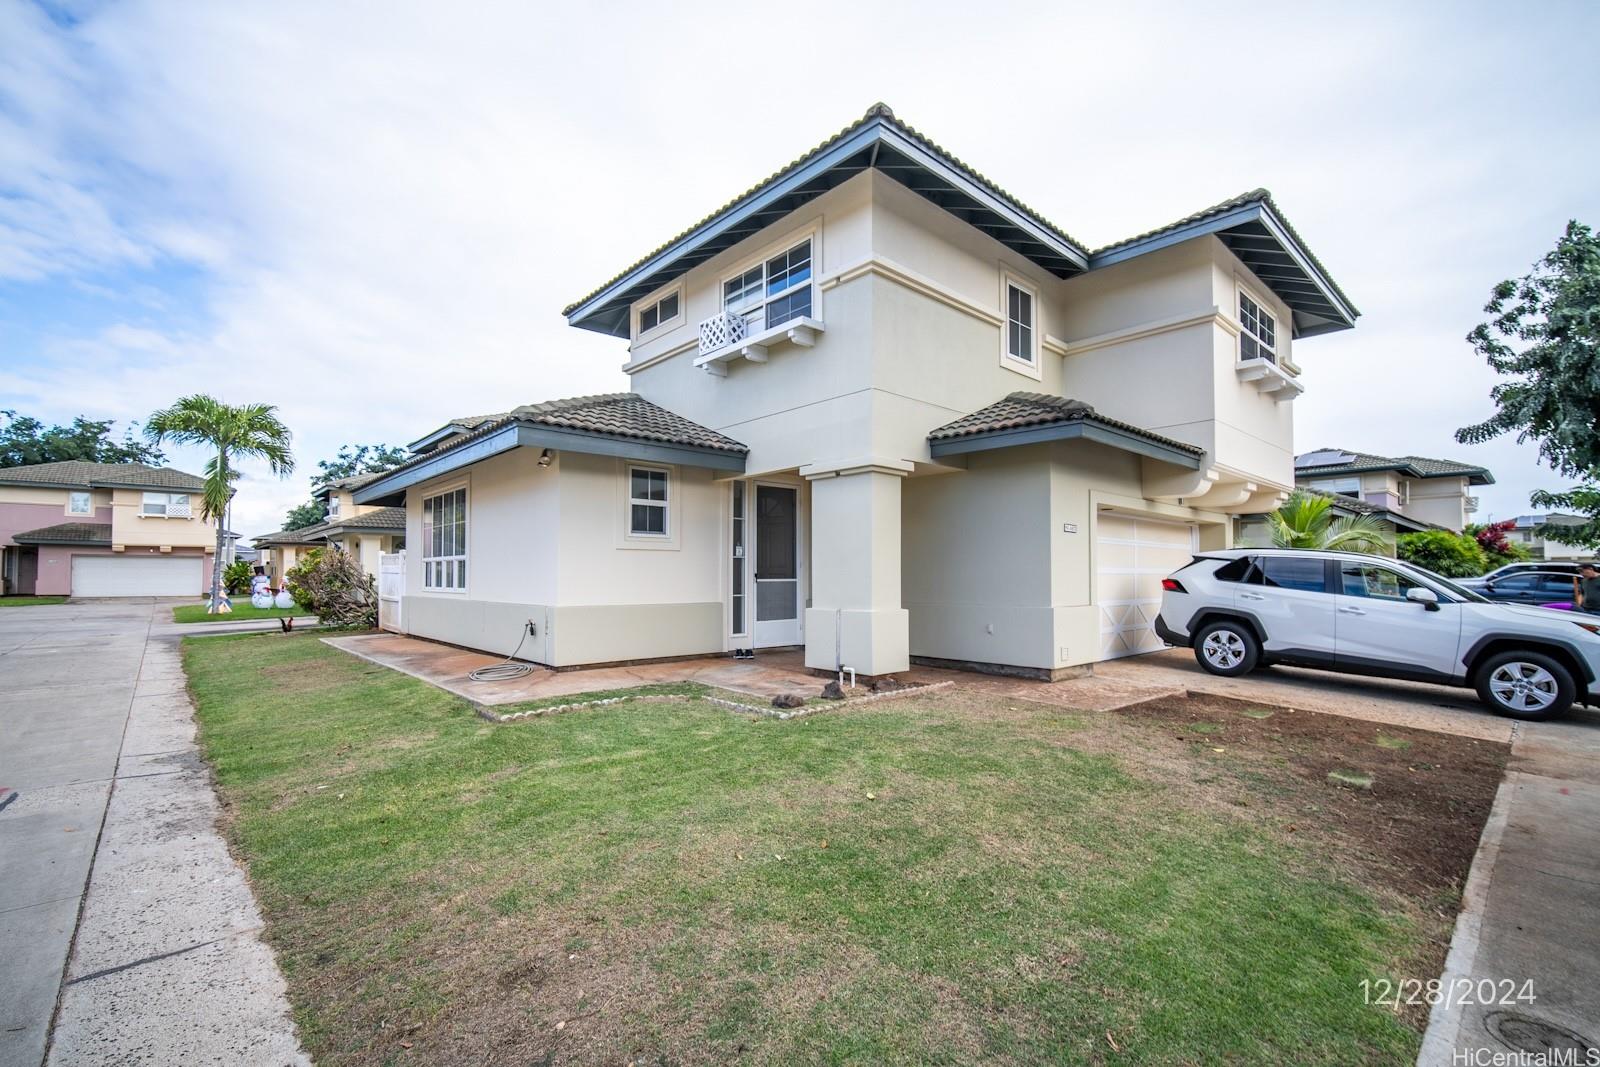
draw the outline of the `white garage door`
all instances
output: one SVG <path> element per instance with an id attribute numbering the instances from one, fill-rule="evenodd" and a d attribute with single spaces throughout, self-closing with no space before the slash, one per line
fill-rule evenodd
<path id="1" fill-rule="evenodd" d="M 71 588 L 74 597 L 112 597 L 135 596 L 191 597 L 199 595 L 204 584 L 203 561 L 197 557 L 147 556 L 96 556 L 78 555 L 72 559 Z"/>
<path id="2" fill-rule="evenodd" d="M 1100 614 L 1101 660 L 1155 651 L 1167 647 L 1151 627 L 1160 607 L 1162 579 L 1190 561 L 1197 546 L 1197 533 L 1193 525 L 1146 519 L 1102 511 L 1098 517 L 1096 552 L 1096 599 Z"/>

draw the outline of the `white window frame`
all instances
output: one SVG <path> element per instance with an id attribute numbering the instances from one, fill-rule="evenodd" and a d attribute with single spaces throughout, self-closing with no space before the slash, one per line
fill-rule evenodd
<path id="1" fill-rule="evenodd" d="M 651 336 L 682 323 L 685 315 L 685 298 L 684 289 L 681 283 L 658 293 L 655 297 L 636 306 L 633 320 L 636 340 Z M 659 313 L 660 304 L 674 296 L 678 302 L 674 316 L 668 318 L 660 318 Z M 643 327 L 642 320 L 645 312 L 652 309 L 657 310 L 658 319 L 655 324 L 647 328 Z"/>
<path id="2" fill-rule="evenodd" d="M 673 498 L 675 490 L 673 472 L 669 467 L 645 463 L 629 462 L 624 465 L 624 493 L 625 503 L 624 526 L 625 536 L 630 540 L 640 540 L 654 542 L 671 541 L 673 532 Z M 662 474 L 664 481 L 663 486 L 665 497 L 660 501 L 634 497 L 632 489 L 634 471 Z M 633 524 L 633 510 L 635 506 L 658 508 L 662 511 L 662 529 L 659 533 L 635 530 Z"/>
<path id="3" fill-rule="evenodd" d="M 91 516 L 94 512 L 94 508 L 92 492 L 88 491 L 69 491 L 65 508 L 65 514 L 72 516 Z M 82 509 L 74 508 L 74 499 L 78 497 L 82 497 L 85 505 Z"/>
<path id="4" fill-rule="evenodd" d="M 469 487 L 465 481 L 428 490 L 422 499 L 420 528 L 423 543 L 421 552 L 423 587 L 428 592 L 466 595 L 473 570 L 469 565 L 471 526 Z M 429 505 L 435 501 L 461 493 L 462 524 L 460 552 L 447 555 L 432 555 L 433 541 L 429 517 Z M 465 569 L 466 578 L 454 584 L 441 584 L 435 580 L 437 574 L 442 573 L 442 564 L 458 564 L 450 568 L 453 577 Z"/>
<path id="5" fill-rule="evenodd" d="M 1037 380 L 1042 378 L 1040 363 L 1042 348 L 1042 323 L 1040 293 L 1037 285 L 1023 277 L 1002 268 L 999 287 L 1000 313 L 999 347 L 1001 366 Z M 1011 318 L 1010 313 L 1010 295 L 1013 288 L 1028 296 L 1031 303 L 1032 321 L 1029 326 L 1031 354 L 1030 358 L 1021 358 L 1012 354 L 1010 343 Z"/>
<path id="6" fill-rule="evenodd" d="M 1357 475 L 1347 476 L 1311 479 L 1308 483 L 1311 488 L 1355 499 L 1362 499 L 1362 485 L 1361 478 Z M 1353 485 L 1354 492 L 1347 491 Z"/>
<path id="7" fill-rule="evenodd" d="M 773 297 L 767 294 L 767 266 L 769 261 L 794 249 L 806 241 L 810 242 L 810 278 L 806 284 L 810 290 L 810 310 L 807 315 L 785 320 L 792 323 L 801 318 L 820 319 L 821 292 L 818 284 L 822 249 L 820 224 L 813 223 L 765 246 L 762 251 L 743 260 L 738 268 L 720 276 L 716 293 L 718 312 L 739 315 L 747 320 L 753 334 L 767 330 L 767 308 L 770 303 L 789 296 L 800 287 L 794 285 Z M 727 282 L 740 279 L 758 268 L 762 275 L 759 295 L 731 307 L 726 300 Z"/>
<path id="8" fill-rule="evenodd" d="M 175 498 L 184 498 L 186 505 L 191 494 L 178 492 L 142 491 L 139 514 L 143 518 L 170 518 L 187 519 L 193 517 L 192 504 L 190 514 L 175 516 L 170 514 L 170 508 Z M 158 511 L 149 510 L 151 506 L 150 497 L 163 497 L 163 502 L 160 506 L 162 510 Z"/>
<path id="9" fill-rule="evenodd" d="M 1246 357 L 1245 346 L 1247 337 L 1260 349 L 1271 355 L 1266 361 L 1280 367 L 1286 354 L 1280 350 L 1283 321 L 1273 304 L 1263 299 L 1254 291 L 1240 283 L 1237 287 L 1237 299 L 1234 309 L 1240 329 L 1238 344 L 1238 360 L 1243 363 L 1255 363 L 1261 356 Z M 1256 306 L 1258 316 L 1266 316 L 1272 323 L 1273 341 L 1269 344 L 1247 324 L 1244 306 L 1245 299 Z"/>
<path id="10" fill-rule="evenodd" d="M 327 517 L 330 519 L 338 518 L 340 514 L 340 506 L 338 494 L 330 492 L 328 495 L 327 506 Z"/>

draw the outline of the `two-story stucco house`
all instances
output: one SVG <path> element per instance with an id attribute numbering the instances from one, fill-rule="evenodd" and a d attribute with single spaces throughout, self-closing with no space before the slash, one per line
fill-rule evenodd
<path id="1" fill-rule="evenodd" d="M 1376 508 L 1402 531 L 1418 524 L 1461 532 L 1479 506 L 1471 488 L 1495 483 L 1489 470 L 1474 464 L 1411 455 L 1390 457 L 1325 447 L 1296 457 L 1295 484 L 1361 502 Z"/>
<path id="2" fill-rule="evenodd" d="M 184 472 L 145 465 L 66 461 L 0 469 L 0 575 L 6 595 L 69 595 L 79 597 L 153 596 L 198 596 L 208 589 L 216 535 L 216 523 L 201 518 L 202 478 Z"/>
<path id="3" fill-rule="evenodd" d="M 368 474 L 334 480 L 314 487 L 313 496 L 323 501 L 327 512 L 324 522 L 294 530 L 283 530 L 253 538 L 258 554 L 256 562 L 276 584 L 314 549 L 331 546 L 359 557 L 365 571 L 376 579 L 381 555 L 394 552 L 405 545 L 405 512 L 403 508 L 356 504 L 353 491 L 379 476 Z"/>
<path id="4" fill-rule="evenodd" d="M 630 392 L 526 405 L 497 416 L 452 421 L 422 440 L 413 460 L 355 490 L 355 501 L 406 508 L 407 550 L 402 629 L 441 641 L 523 656 L 555 667 L 801 645 L 808 667 L 882 676 L 921 661 L 1050 678 L 1099 659 L 1162 647 L 1150 629 L 1164 577 L 1199 548 L 1228 544 L 1233 516 L 1272 509 L 1294 486 L 1292 415 L 1301 340 L 1352 326 L 1357 314 L 1264 190 L 1250 193 L 1137 237 L 1093 251 L 881 107 L 565 309 L 570 324 L 626 341 Z"/>

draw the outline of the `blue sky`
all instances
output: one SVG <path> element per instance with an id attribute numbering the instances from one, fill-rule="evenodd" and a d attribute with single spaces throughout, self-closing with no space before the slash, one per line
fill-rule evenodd
<path id="1" fill-rule="evenodd" d="M 139 418 L 187 391 L 277 403 L 294 431 L 303 474 L 284 484 L 252 470 L 239 498 L 234 525 L 249 534 L 273 530 L 319 460 L 346 443 L 411 440 L 452 415 L 625 386 L 622 343 L 566 328 L 559 308 L 695 219 L 851 121 L 878 98 L 1087 244 L 1103 244 L 1265 185 L 1364 314 L 1355 331 L 1309 340 L 1296 350 L 1309 391 L 1296 402 L 1297 445 L 1459 457 L 1491 466 L 1499 482 L 1482 493 L 1488 514 L 1525 512 L 1527 491 L 1562 484 L 1513 440 L 1467 450 L 1451 434 L 1486 414 L 1493 377 L 1463 341 L 1496 280 L 1525 272 L 1573 216 L 1600 225 L 1600 69 L 1587 55 L 1600 24 L 1596 5 L 1228 5 L 811 4 L 803 11 L 746 5 L 475 5 L 471 19 L 442 4 L 0 2 L 0 405 L 48 418 Z M 174 462 L 197 470 L 203 457 L 175 451 Z"/>

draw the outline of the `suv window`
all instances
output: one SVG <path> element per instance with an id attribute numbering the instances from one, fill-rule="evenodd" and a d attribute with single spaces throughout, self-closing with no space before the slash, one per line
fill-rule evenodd
<path id="1" fill-rule="evenodd" d="M 1260 584 L 1273 587 L 1321 593 L 1326 592 L 1326 567 L 1323 559 L 1299 557 L 1264 556 L 1257 559 L 1263 579 Z"/>
<path id="2" fill-rule="evenodd" d="M 1254 562 L 1253 557 L 1242 556 L 1218 568 L 1214 573 L 1214 578 L 1219 581 L 1232 582 L 1244 582 L 1259 583 L 1259 575 L 1251 573 Z"/>
<path id="3" fill-rule="evenodd" d="M 1495 580 L 1494 585 L 1495 590 L 1520 591 L 1532 590 L 1538 580 L 1538 575 L 1526 573 L 1519 573 Z"/>
<path id="4" fill-rule="evenodd" d="M 1384 567 L 1351 563 L 1341 565 L 1342 590 L 1344 595 L 1386 600 L 1403 601 L 1409 589 L 1421 587 L 1420 584 L 1397 572 Z"/>
<path id="5" fill-rule="evenodd" d="M 1543 592 L 1557 594 L 1563 597 L 1570 598 L 1573 592 L 1573 577 L 1556 574 L 1543 574 L 1540 576 L 1539 589 Z"/>

